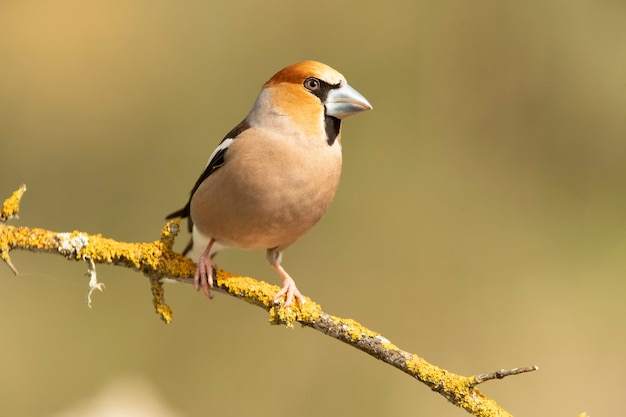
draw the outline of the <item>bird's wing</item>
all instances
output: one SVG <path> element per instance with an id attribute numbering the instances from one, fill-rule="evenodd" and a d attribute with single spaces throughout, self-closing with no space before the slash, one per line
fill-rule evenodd
<path id="1" fill-rule="evenodd" d="M 188 228 L 191 233 L 193 223 L 190 217 L 190 207 L 191 199 L 198 188 L 211 174 L 224 165 L 226 152 L 234 140 L 235 140 L 245 131 L 250 128 L 249 122 L 245 119 L 228 133 L 212 153 L 204 170 L 196 182 L 190 194 L 190 197 L 186 205 L 182 208 L 169 214 L 165 219 L 170 219 L 178 217 L 184 218 L 187 217 L 189 218 Z"/>

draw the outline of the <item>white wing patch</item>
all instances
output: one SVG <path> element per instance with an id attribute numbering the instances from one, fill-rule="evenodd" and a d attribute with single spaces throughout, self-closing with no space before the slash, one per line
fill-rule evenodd
<path id="1" fill-rule="evenodd" d="M 231 145 L 234 140 L 233 138 L 226 138 L 218 145 L 212 153 L 205 167 L 205 168 L 209 166 L 218 153 L 225 150 Z"/>

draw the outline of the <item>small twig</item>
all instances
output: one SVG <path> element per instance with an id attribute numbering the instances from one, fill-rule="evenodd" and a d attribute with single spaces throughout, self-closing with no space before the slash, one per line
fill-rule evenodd
<path id="1" fill-rule="evenodd" d="M 26 190 L 26 185 L 22 184 L 17 190 L 12 193 L 11 197 L 5 200 L 0 210 L 0 223 L 5 223 L 7 220 L 18 217 L 19 205 L 21 199 Z M 18 276 L 18 272 L 10 258 L 9 253 L 10 247 L 3 242 L 0 242 L 0 257 L 9 267 L 14 274 Z"/>
<path id="2" fill-rule="evenodd" d="M 533 366 L 522 367 L 510 369 L 508 370 L 502 369 L 485 374 L 481 374 L 474 376 L 474 383 L 472 387 L 490 380 L 497 379 L 502 379 L 508 376 L 521 374 L 538 370 L 538 366 L 533 365 Z"/>
<path id="3" fill-rule="evenodd" d="M 156 311 L 159 316 L 165 323 L 169 324 L 172 320 L 173 311 L 165 302 L 164 296 L 164 292 L 163 283 L 161 278 L 152 274 L 146 274 L 150 280 L 151 284 L 151 290 L 153 297 L 153 305 Z"/>
<path id="4" fill-rule="evenodd" d="M 12 262 L 9 253 L 8 249 L 2 248 L 0 251 L 0 257 L 8 266 L 11 270 L 16 276 L 18 275 L 18 271 Z"/>
<path id="5" fill-rule="evenodd" d="M 6 220 L 17 217 L 19 210 L 19 204 L 22 197 L 26 190 L 26 187 L 23 183 L 9 198 L 5 200 L 3 205 L 0 211 L 0 222 L 6 222 Z"/>
<path id="6" fill-rule="evenodd" d="M 87 305 L 90 309 L 92 306 L 92 301 L 91 296 L 95 290 L 103 291 L 106 285 L 97 281 L 96 266 L 90 256 L 84 255 L 83 258 L 88 264 L 88 272 L 84 275 L 90 276 L 89 285 L 89 290 L 86 296 Z"/>

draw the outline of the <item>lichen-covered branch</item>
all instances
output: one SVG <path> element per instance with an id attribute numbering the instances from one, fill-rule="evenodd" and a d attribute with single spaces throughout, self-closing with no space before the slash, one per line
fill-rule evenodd
<path id="1" fill-rule="evenodd" d="M 336 317 L 323 312 L 320 305 L 307 298 L 303 306 L 292 305 L 288 308 L 272 300 L 279 287 L 247 277 L 238 276 L 221 270 L 216 270 L 216 286 L 219 291 L 244 300 L 268 311 L 271 323 L 292 327 L 297 322 L 348 344 L 396 368 L 422 382 L 454 404 L 464 409 L 473 415 L 482 417 L 511 416 L 494 401 L 482 395 L 475 387 L 482 382 L 536 370 L 535 366 L 508 370 L 501 370 L 475 376 L 461 376 L 431 364 L 417 355 L 401 350 L 380 334 L 370 330 L 353 320 Z M 179 220 L 168 222 L 162 230 L 160 239 L 149 243 L 128 243 L 106 238 L 98 234 L 92 235 L 77 231 L 69 232 L 56 232 L 39 228 L 18 227 L 5 224 L 7 220 L 17 216 L 19 209 L 19 202 L 25 190 L 24 185 L 5 201 L 0 212 L 0 256 L 16 274 L 17 270 L 11 262 L 9 252 L 17 249 L 58 254 L 66 258 L 88 262 L 89 288 L 88 300 L 90 304 L 93 290 L 103 290 L 103 284 L 97 281 L 95 265 L 103 263 L 117 265 L 134 269 L 145 274 L 150 280 L 155 309 L 164 321 L 169 322 L 173 312 L 165 302 L 162 280 L 166 278 L 190 284 L 196 267 L 193 262 L 172 250 L 174 241 L 179 229 Z"/>

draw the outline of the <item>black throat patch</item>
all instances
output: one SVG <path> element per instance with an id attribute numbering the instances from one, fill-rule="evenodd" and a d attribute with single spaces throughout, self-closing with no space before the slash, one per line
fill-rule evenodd
<path id="1" fill-rule="evenodd" d="M 329 146 L 333 145 L 340 132 L 341 124 L 341 120 L 335 117 L 331 116 L 325 115 L 325 130 L 327 137 L 327 142 Z"/>

